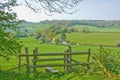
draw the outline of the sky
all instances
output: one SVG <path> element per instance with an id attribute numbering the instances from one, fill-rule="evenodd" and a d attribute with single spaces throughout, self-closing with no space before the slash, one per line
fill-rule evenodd
<path id="1" fill-rule="evenodd" d="M 77 7 L 77 8 L 81 9 L 73 14 L 68 14 L 62 13 L 64 14 L 53 13 L 52 16 L 49 16 L 44 13 L 44 11 L 40 13 L 36 13 L 34 12 L 30 9 L 23 5 L 19 6 L 13 8 L 13 11 L 17 13 L 17 18 L 20 20 L 25 20 L 31 22 L 39 22 L 45 20 L 120 20 L 120 0 L 83 0 Z"/>

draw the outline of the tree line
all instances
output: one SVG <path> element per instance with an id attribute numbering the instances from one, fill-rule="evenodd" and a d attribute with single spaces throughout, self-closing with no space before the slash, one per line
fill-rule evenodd
<path id="1" fill-rule="evenodd" d="M 70 27 L 73 26 L 78 25 L 82 25 L 95 26 L 101 28 L 107 28 L 111 27 L 120 28 L 120 20 L 56 20 L 48 21 L 50 20 L 47 20 L 39 22 L 42 24 L 46 24 L 53 25 L 51 24 L 60 25 L 65 25 Z"/>

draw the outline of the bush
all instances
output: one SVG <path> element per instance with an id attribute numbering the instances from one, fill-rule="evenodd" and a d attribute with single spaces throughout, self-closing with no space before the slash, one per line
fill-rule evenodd
<path id="1" fill-rule="evenodd" d="M 107 49 L 106 51 L 105 49 L 101 52 L 103 52 L 101 56 L 101 63 L 111 72 L 116 74 L 120 74 L 120 52 L 115 52 L 115 50 L 111 49 Z"/>

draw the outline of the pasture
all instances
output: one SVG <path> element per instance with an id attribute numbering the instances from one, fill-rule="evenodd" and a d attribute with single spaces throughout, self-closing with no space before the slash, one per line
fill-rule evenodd
<path id="1" fill-rule="evenodd" d="M 83 44 L 91 44 L 106 45 L 115 45 L 120 42 L 120 33 L 114 32 L 108 33 L 110 32 L 106 33 L 108 32 L 96 33 L 93 32 L 87 33 L 76 32 L 76 33 L 67 34 L 67 40 L 73 42 L 77 42 Z"/>
<path id="2" fill-rule="evenodd" d="M 109 80 L 112 78 L 110 77 L 105 76 L 98 74 L 97 74 L 93 72 L 92 73 L 88 71 L 89 72 L 83 75 L 78 75 L 80 74 L 87 69 L 84 68 L 86 67 L 80 66 L 76 67 L 72 70 L 74 71 L 67 72 L 63 72 L 65 71 L 61 69 L 63 68 L 57 68 L 60 72 L 57 74 L 46 73 L 44 70 L 45 69 L 38 69 L 38 73 L 35 73 L 25 74 L 25 67 L 22 68 L 22 73 L 21 75 L 17 74 L 18 70 L 14 70 L 13 72 L 5 71 L 17 65 L 18 65 L 18 57 L 16 56 L 11 56 L 11 59 L 8 61 L 6 61 L 1 58 L 0 65 L 0 78 L 3 80 L 36 80 L 101 80 L 101 79 L 105 80 Z M 67 40 L 68 40 L 72 42 L 76 42 L 82 44 L 90 44 L 107 45 L 111 45 L 116 46 L 116 43 L 119 42 L 120 38 L 120 33 L 86 33 L 77 32 L 73 33 L 67 34 Z M 22 41 L 24 46 L 23 45 L 22 52 L 20 53 L 24 54 L 24 47 L 27 47 L 29 48 L 29 54 L 32 54 L 34 48 L 37 47 L 38 47 L 38 51 L 41 53 L 48 52 L 64 52 L 68 47 L 64 45 L 45 44 L 39 44 L 39 41 L 37 40 L 33 37 L 26 37 L 24 38 L 20 38 L 21 42 Z M 80 45 L 72 45 L 72 51 L 87 51 L 89 47 L 90 49 L 91 47 L 91 54 L 99 54 L 100 50 L 100 46 L 81 45 Z M 72 58 L 76 59 L 80 61 L 84 61 L 86 60 L 86 56 L 80 55 L 82 56 L 75 56 Z M 114 52 L 113 54 L 120 51 L 119 47 L 104 47 L 105 49 L 109 49 L 114 50 Z M 23 64 L 25 59 L 24 57 L 22 60 Z M 62 63 L 57 61 L 53 63 Z M 51 58 L 56 58 L 56 56 L 54 56 Z M 92 61 L 93 61 L 92 57 L 91 60 Z M 50 58 L 49 55 L 48 58 Z M 90 66 L 93 67 L 93 65 Z"/>

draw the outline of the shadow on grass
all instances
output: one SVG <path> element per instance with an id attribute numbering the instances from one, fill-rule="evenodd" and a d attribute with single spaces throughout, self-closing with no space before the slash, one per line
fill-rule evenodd
<path id="1" fill-rule="evenodd" d="M 3 80 L 23 80 L 26 76 L 26 78 L 30 79 L 29 74 L 28 76 L 26 75 L 24 76 L 20 74 L 13 72 L 6 71 L 0 70 L 0 79 Z M 26 80 L 26 79 L 25 78 L 25 80 Z"/>
<path id="2" fill-rule="evenodd" d="M 91 74 L 87 73 L 87 74 L 80 75 L 81 73 L 77 72 L 79 73 L 69 72 L 60 72 L 55 74 L 43 72 L 36 73 L 32 73 L 26 74 L 28 73 L 20 74 L 13 72 L 6 71 L 0 70 L 0 80 L 108 80 L 106 79 L 110 80 L 106 77 L 101 75 Z"/>
<path id="3" fill-rule="evenodd" d="M 0 80 L 55 80 L 53 79 L 58 80 L 60 80 L 60 77 L 62 77 L 66 74 L 64 73 L 54 74 L 43 72 L 36 73 L 32 73 L 26 74 L 28 73 L 20 74 L 13 72 L 6 71 L 0 70 Z"/>

